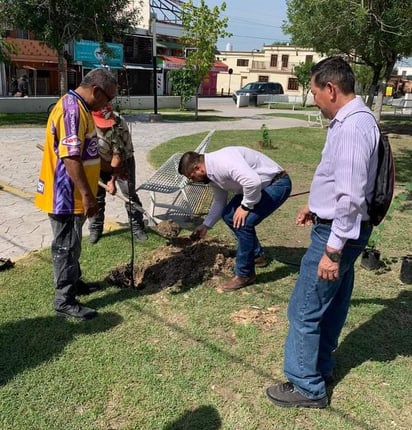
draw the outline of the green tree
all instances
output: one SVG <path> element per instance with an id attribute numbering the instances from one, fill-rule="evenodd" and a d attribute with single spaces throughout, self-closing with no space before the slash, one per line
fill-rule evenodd
<path id="1" fill-rule="evenodd" d="M 173 94 L 180 96 L 180 110 L 185 110 L 186 103 L 192 98 L 193 94 L 193 90 L 196 86 L 195 77 L 194 73 L 192 69 L 183 68 L 170 71 L 170 75 L 172 82 L 172 90 Z"/>
<path id="2" fill-rule="evenodd" d="M 195 116 L 198 117 L 198 92 L 201 82 L 210 70 L 215 60 L 216 45 L 219 38 L 232 35 L 226 31 L 228 21 L 227 17 L 221 19 L 220 14 L 226 10 L 226 4 L 222 3 L 220 7 L 209 8 L 204 0 L 201 0 L 199 6 L 195 7 L 192 0 L 182 4 L 182 15 L 183 35 L 181 39 L 182 45 L 188 48 L 187 51 L 185 68 L 191 71 L 195 84 L 191 95 L 195 94 L 196 98 Z"/>
<path id="3" fill-rule="evenodd" d="M 363 65 L 356 64 L 352 67 L 355 75 L 357 88 L 356 90 L 358 94 L 365 98 L 369 94 L 372 83 L 373 73 L 371 68 L 367 66 Z"/>
<path id="4" fill-rule="evenodd" d="M 110 56 L 110 51 L 104 43 L 107 37 L 119 40 L 137 24 L 139 19 L 138 9 L 130 7 L 130 0 L 6 0 L 0 0 L 0 20 L 1 24 L 24 29 L 33 32 L 36 39 L 42 41 L 49 47 L 56 50 L 58 55 L 58 67 L 60 79 L 60 90 L 62 95 L 67 89 L 64 61 L 65 44 L 84 38 L 89 38 L 101 42 L 103 51 Z"/>
<path id="5" fill-rule="evenodd" d="M 18 52 L 16 48 L 13 44 L 2 38 L 1 34 L 0 37 L 0 64 L 3 63 L 8 63 L 10 60 L 10 55 Z"/>
<path id="6" fill-rule="evenodd" d="M 310 89 L 311 75 L 311 69 L 315 63 L 311 62 L 306 63 L 302 62 L 294 67 L 294 74 L 296 77 L 300 86 L 302 87 L 302 106 L 304 107 L 306 106 L 307 98 Z"/>
<path id="7" fill-rule="evenodd" d="M 412 17 L 410 0 L 287 0 L 287 21 L 282 24 L 283 31 L 292 35 L 292 42 L 297 45 L 312 48 L 326 55 L 343 54 L 353 63 L 367 65 L 372 69 L 373 75 L 368 104 L 372 105 L 373 97 L 376 87 L 381 87 L 380 94 L 375 110 L 380 116 L 384 82 L 380 82 L 381 76 L 384 81 L 389 79 L 395 63 L 401 58 L 410 56 L 412 52 Z"/>

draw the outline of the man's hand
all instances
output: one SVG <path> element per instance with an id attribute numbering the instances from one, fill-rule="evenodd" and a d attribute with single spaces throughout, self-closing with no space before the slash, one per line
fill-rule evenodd
<path id="1" fill-rule="evenodd" d="M 116 194 L 117 190 L 115 182 L 115 178 L 112 178 L 111 180 L 107 182 L 106 186 L 106 190 L 109 194 L 114 195 Z"/>
<path id="2" fill-rule="evenodd" d="M 306 205 L 300 209 L 296 217 L 295 224 L 301 226 L 307 226 L 312 225 L 312 220 L 310 216 L 310 211 L 308 205 Z"/>
<path id="3" fill-rule="evenodd" d="M 84 209 L 84 215 L 88 218 L 89 218 L 96 214 L 98 210 L 98 205 L 97 201 L 93 195 L 86 195 L 82 197 L 82 201 Z"/>
<path id="4" fill-rule="evenodd" d="M 195 228 L 195 229 L 190 236 L 190 238 L 192 241 L 196 241 L 201 239 L 205 237 L 209 228 L 205 225 L 203 224 Z"/>
<path id="5" fill-rule="evenodd" d="M 81 159 L 77 155 L 72 157 L 67 157 L 63 158 L 63 162 L 66 168 L 68 174 L 75 185 L 75 186 L 79 191 L 82 197 L 82 202 L 84 210 L 84 214 L 86 217 L 90 217 L 96 214 L 98 210 L 98 205 L 97 201 L 92 192 L 85 173 Z"/>
<path id="6" fill-rule="evenodd" d="M 336 281 L 339 277 L 339 273 L 340 263 L 332 261 L 325 253 L 321 259 L 318 265 L 318 278 L 329 281 Z M 333 253 L 337 253 L 340 251 L 332 248 L 327 247 L 327 251 Z"/>
<path id="7" fill-rule="evenodd" d="M 244 210 L 240 205 L 236 210 L 233 217 L 233 224 L 234 228 L 238 228 L 244 226 L 246 222 L 246 219 L 249 213 L 249 211 L 248 210 Z"/>

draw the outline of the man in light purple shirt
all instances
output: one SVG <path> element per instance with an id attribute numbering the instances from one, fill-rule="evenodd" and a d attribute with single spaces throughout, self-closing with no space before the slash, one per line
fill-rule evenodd
<path id="1" fill-rule="evenodd" d="M 297 215 L 296 223 L 301 226 L 312 225 L 311 243 L 301 262 L 300 273 L 288 306 L 289 330 L 285 346 L 284 369 L 288 382 L 270 386 L 266 391 L 270 400 L 278 406 L 324 408 L 328 403 L 326 384 L 332 383 L 335 363 L 331 353 L 336 349 L 340 333 L 346 319 L 354 282 L 354 263 L 366 245 L 372 230 L 367 211 L 367 202 L 373 191 L 377 168 L 379 129 L 371 112 L 354 92 L 355 80 L 351 67 L 340 57 L 329 57 L 312 67 L 311 89 L 315 102 L 325 117 L 331 120 L 321 160 L 315 172 L 310 191 L 309 202 Z"/>
<path id="2" fill-rule="evenodd" d="M 263 267 L 266 263 L 261 245 L 256 234 L 255 227 L 278 208 L 288 197 L 291 191 L 291 180 L 281 166 L 262 153 L 245 147 L 234 146 L 224 148 L 214 152 L 204 154 L 199 154 L 195 152 L 186 152 L 182 157 L 179 164 L 179 172 L 195 182 L 210 183 L 213 189 L 214 197 L 210 210 L 202 225 L 196 228 L 192 234 L 192 238 L 197 239 L 203 238 L 209 229 L 213 227 L 221 217 L 235 235 L 238 241 L 235 270 L 235 276 L 221 286 L 219 290 L 226 292 L 234 291 L 251 284 L 256 280 L 255 266 Z M 234 197 L 228 202 L 229 192 L 234 193 Z"/>

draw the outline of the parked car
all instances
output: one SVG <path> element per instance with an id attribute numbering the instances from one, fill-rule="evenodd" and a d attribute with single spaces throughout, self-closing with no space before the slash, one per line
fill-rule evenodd
<path id="1" fill-rule="evenodd" d="M 281 84 L 276 82 L 253 82 L 247 84 L 239 90 L 233 93 L 232 97 L 235 103 L 237 103 L 237 95 L 249 95 L 249 105 L 257 105 L 257 95 L 266 94 L 284 94 L 283 88 Z"/>

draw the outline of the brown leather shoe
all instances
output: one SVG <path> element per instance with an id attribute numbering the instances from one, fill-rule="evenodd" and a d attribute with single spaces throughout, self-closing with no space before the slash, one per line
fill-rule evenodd
<path id="1" fill-rule="evenodd" d="M 252 275 L 249 277 L 241 277 L 236 275 L 232 278 L 226 282 L 220 287 L 219 288 L 220 291 L 225 292 L 229 292 L 237 290 L 245 287 L 251 284 L 255 281 L 256 277 L 256 275 Z"/>
<path id="2" fill-rule="evenodd" d="M 254 259 L 255 267 L 266 267 L 269 263 L 269 261 L 264 257 L 266 256 L 262 255 L 260 256 L 259 256 Z"/>

